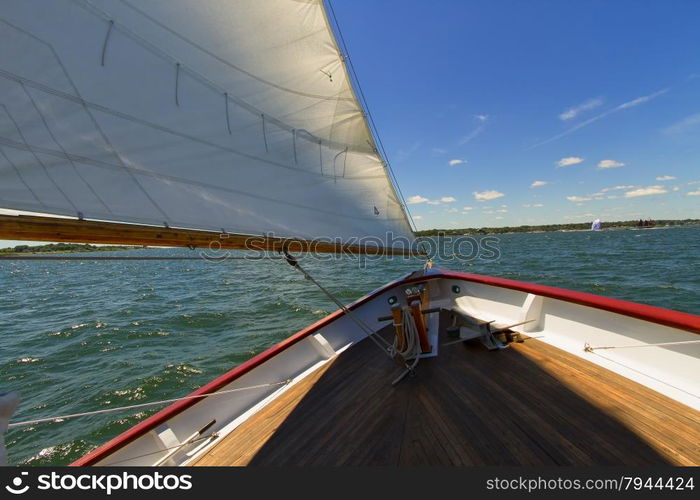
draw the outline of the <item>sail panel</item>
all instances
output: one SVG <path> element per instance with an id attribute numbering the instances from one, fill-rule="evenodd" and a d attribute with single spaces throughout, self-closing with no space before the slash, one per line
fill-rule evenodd
<path id="1" fill-rule="evenodd" d="M 28 0 L 3 3 L 0 20 L 0 207 L 98 220 L 305 239 L 332 238 L 348 241 L 369 235 L 386 242 L 387 233 L 413 240 L 412 232 L 369 130 L 361 107 L 356 100 L 320 0 L 254 0 L 226 1 L 151 0 L 135 2 L 128 0 Z"/>

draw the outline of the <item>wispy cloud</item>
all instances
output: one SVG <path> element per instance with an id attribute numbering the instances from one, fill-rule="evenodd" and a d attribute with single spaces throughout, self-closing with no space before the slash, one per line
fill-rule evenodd
<path id="1" fill-rule="evenodd" d="M 566 157 L 561 159 L 556 163 L 558 168 L 559 167 L 563 167 L 572 165 L 580 163 L 584 161 L 584 159 L 579 157 Z"/>
<path id="2" fill-rule="evenodd" d="M 431 150 L 433 154 L 440 155 L 446 154 L 448 151 L 447 149 L 441 148 L 432 148 L 432 150 Z"/>
<path id="3" fill-rule="evenodd" d="M 411 145 L 406 148 L 402 148 L 398 150 L 394 156 L 396 164 L 397 163 L 403 162 L 411 157 L 419 150 L 422 145 L 422 141 L 414 141 Z"/>
<path id="4" fill-rule="evenodd" d="M 544 205 L 540 203 L 535 203 L 537 204 L 523 204 L 522 207 L 527 208 L 536 208 L 543 207 Z"/>
<path id="5" fill-rule="evenodd" d="M 419 195 L 416 195 L 409 197 L 406 202 L 408 204 L 418 204 L 422 203 L 427 202 L 430 200 L 427 198 Z"/>
<path id="6" fill-rule="evenodd" d="M 452 159 L 448 161 L 449 166 L 454 166 L 467 163 L 467 161 L 463 159 Z"/>
<path id="7" fill-rule="evenodd" d="M 458 143 L 460 146 L 466 144 L 474 139 L 484 131 L 485 127 L 482 123 L 475 129 L 467 135 L 460 139 Z"/>
<path id="8" fill-rule="evenodd" d="M 475 200 L 480 201 L 485 201 L 499 198 L 505 196 L 504 194 L 495 190 L 487 190 L 480 192 L 473 192 Z"/>
<path id="9" fill-rule="evenodd" d="M 419 215 L 414 215 L 416 216 L 412 216 L 413 220 L 423 220 L 423 217 Z"/>
<path id="10" fill-rule="evenodd" d="M 664 194 L 668 192 L 663 186 L 655 185 L 637 189 L 630 191 L 624 193 L 624 197 L 627 198 L 639 197 L 653 195 Z"/>
<path id="11" fill-rule="evenodd" d="M 565 198 L 569 201 L 573 202 L 580 203 L 588 201 L 592 201 L 590 200 L 594 199 L 588 196 L 568 196 Z"/>
<path id="12" fill-rule="evenodd" d="M 601 193 L 605 193 L 610 191 L 623 190 L 632 189 L 637 187 L 639 186 L 631 185 L 619 185 L 617 186 L 604 188 L 600 190 Z"/>
<path id="13" fill-rule="evenodd" d="M 700 125 L 700 113 L 698 114 L 694 114 L 687 117 L 666 128 L 662 131 L 664 134 L 671 135 L 677 134 L 685 131 L 690 128 Z"/>
<path id="14" fill-rule="evenodd" d="M 625 163 L 610 159 L 603 159 L 605 160 L 601 160 L 598 164 L 598 168 L 601 169 L 617 168 L 621 167 L 625 165 Z"/>
<path id="15" fill-rule="evenodd" d="M 535 144 L 528 149 L 532 149 L 548 143 L 552 142 L 569 135 L 602 119 L 615 113 L 632 108 L 650 101 L 668 92 L 670 88 L 666 88 L 645 96 L 643 96 L 621 104 L 580 123 L 562 132 Z"/>
<path id="16" fill-rule="evenodd" d="M 575 219 L 585 218 L 594 217 L 594 214 L 590 213 L 584 213 L 586 214 L 572 215 L 568 216 L 564 216 L 564 219 L 570 220 Z"/>
<path id="17" fill-rule="evenodd" d="M 488 120 L 489 116 L 490 115 L 482 114 L 477 114 L 479 115 L 474 115 L 475 119 L 479 121 L 480 122 L 485 122 Z"/>
<path id="18" fill-rule="evenodd" d="M 659 181 L 663 181 L 676 180 L 676 178 L 675 176 L 667 175 L 663 175 L 665 176 L 660 176 L 656 177 L 656 180 Z"/>
<path id="19" fill-rule="evenodd" d="M 541 187 L 546 185 L 549 183 L 546 181 L 537 180 L 533 182 L 530 187 L 533 188 Z"/>
<path id="20" fill-rule="evenodd" d="M 700 196 L 700 190 L 694 190 L 696 191 L 691 191 L 687 193 L 687 196 Z"/>
<path id="21" fill-rule="evenodd" d="M 445 196 L 438 199 L 432 200 L 426 197 L 419 195 L 415 195 L 407 198 L 407 204 L 411 205 L 416 204 L 420 204 L 425 203 L 429 205 L 439 205 L 443 203 L 451 203 L 457 201 L 457 199 L 451 196 Z"/>
<path id="22" fill-rule="evenodd" d="M 572 107 L 566 110 L 559 115 L 560 120 L 565 121 L 569 120 L 574 118 L 582 112 L 593 109 L 602 105 L 603 101 L 601 98 L 591 98 L 580 104 Z"/>

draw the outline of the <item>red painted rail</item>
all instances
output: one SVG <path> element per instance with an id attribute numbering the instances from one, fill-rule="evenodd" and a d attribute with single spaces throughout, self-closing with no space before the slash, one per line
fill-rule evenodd
<path id="1" fill-rule="evenodd" d="M 389 283 L 347 307 L 352 310 L 357 308 L 392 288 L 406 284 L 435 279 L 451 279 L 471 282 L 530 293 L 615 313 L 695 333 L 700 335 L 700 316 L 591 294 L 563 289 L 555 287 L 481 275 L 439 270 L 435 270 L 428 275 L 411 277 Z M 167 407 L 72 463 L 71 466 L 87 466 L 95 464 L 129 443 L 206 398 L 199 398 L 179 401 Z M 298 342 L 336 320 L 344 314 L 338 310 L 286 339 L 231 370 L 190 394 L 194 396 L 212 393 L 229 384 Z"/>

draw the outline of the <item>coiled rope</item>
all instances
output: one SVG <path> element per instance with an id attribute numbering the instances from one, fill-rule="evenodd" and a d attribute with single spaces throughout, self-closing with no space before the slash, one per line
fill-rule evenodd
<path id="1" fill-rule="evenodd" d="M 402 320 L 405 345 L 403 349 L 399 349 L 399 338 L 396 337 L 390 351 L 394 355 L 398 355 L 407 360 L 413 358 L 412 364 L 406 363 L 406 370 L 392 382 L 392 386 L 396 384 L 406 375 L 412 372 L 419 362 L 421 353 L 420 340 L 417 327 L 411 312 L 408 308 L 404 308 L 402 312 L 403 316 Z"/>

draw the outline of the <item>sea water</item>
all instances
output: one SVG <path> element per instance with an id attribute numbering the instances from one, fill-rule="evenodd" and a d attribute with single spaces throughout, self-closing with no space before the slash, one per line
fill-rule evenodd
<path id="1" fill-rule="evenodd" d="M 180 397 L 336 309 L 323 294 L 283 260 L 249 260 L 227 259 L 217 262 L 198 259 L 170 261 L 0 261 L 0 392 L 18 391 L 23 399 L 13 421 L 76 413 Z M 700 226 L 630 230 L 532 233 L 489 235 L 498 252 L 463 252 L 460 259 L 450 254 L 450 241 L 442 241 L 441 257 L 436 257 L 436 267 L 545 284 L 700 314 Z M 106 414 L 32 425 L 8 431 L 6 441 L 11 464 L 57 465 L 71 462 L 159 409 Z M 421 259 L 370 259 L 362 262 L 350 257 L 322 259 L 303 258 L 301 263 L 345 304 L 422 266 Z M 143 249 L 92 255 L 198 256 L 198 251 L 179 249 Z"/>

